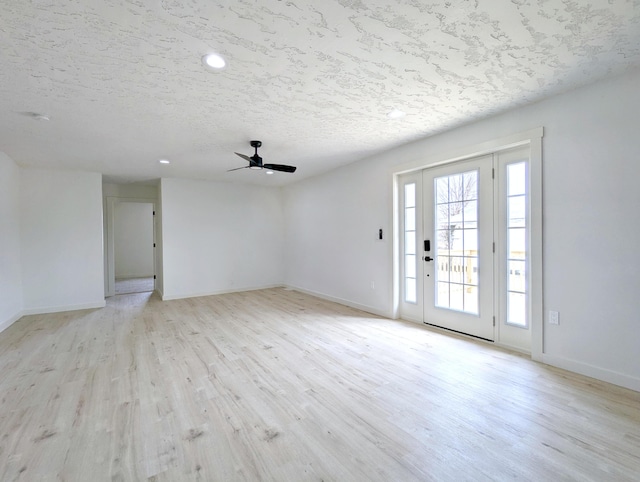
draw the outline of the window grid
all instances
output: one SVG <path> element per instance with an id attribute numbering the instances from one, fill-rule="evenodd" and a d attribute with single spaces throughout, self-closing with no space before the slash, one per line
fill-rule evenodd
<path id="1" fill-rule="evenodd" d="M 478 195 L 477 191 L 478 179 L 478 170 L 462 173 L 435 179 L 436 228 L 438 235 L 436 257 L 436 306 L 453 310 L 479 314 L 478 299 Z"/>
<path id="2" fill-rule="evenodd" d="M 519 162 L 506 165 L 507 175 L 507 249 L 506 253 L 507 275 L 507 313 L 506 322 L 511 325 L 526 328 L 528 324 L 527 307 L 528 296 L 527 281 L 527 245 L 526 240 L 528 229 L 526 211 L 527 196 L 526 191 L 526 162 Z"/>
<path id="3" fill-rule="evenodd" d="M 416 227 L 417 223 L 416 214 L 416 183 L 407 183 L 404 187 L 404 238 L 405 242 L 404 251 L 404 298 L 405 302 L 415 304 L 417 303 L 417 263 L 416 244 L 417 236 Z"/>

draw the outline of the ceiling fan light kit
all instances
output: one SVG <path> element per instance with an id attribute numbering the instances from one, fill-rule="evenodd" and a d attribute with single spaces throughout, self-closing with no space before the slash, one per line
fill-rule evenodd
<path id="1" fill-rule="evenodd" d="M 257 152 L 258 148 L 262 146 L 262 142 L 258 140 L 253 140 L 249 143 L 255 150 L 254 155 L 250 157 L 237 152 L 235 154 L 249 162 L 248 166 L 228 170 L 228 172 L 247 168 L 255 170 L 267 169 L 266 174 L 273 174 L 273 171 L 277 171 L 291 173 L 295 172 L 297 168 L 293 166 L 278 164 L 264 164 L 262 159 Z"/>

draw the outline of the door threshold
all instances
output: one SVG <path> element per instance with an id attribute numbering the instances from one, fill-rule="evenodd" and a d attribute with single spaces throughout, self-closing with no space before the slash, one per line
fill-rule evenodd
<path id="1" fill-rule="evenodd" d="M 492 343 L 495 343 L 494 340 L 489 339 L 459 331 L 433 324 L 425 322 L 422 322 L 423 324 L 442 330 L 455 333 L 476 339 Z"/>

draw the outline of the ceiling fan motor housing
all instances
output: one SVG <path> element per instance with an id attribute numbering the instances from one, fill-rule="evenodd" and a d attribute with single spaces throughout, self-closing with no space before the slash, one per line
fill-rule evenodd
<path id="1" fill-rule="evenodd" d="M 249 158 L 251 159 L 250 167 L 258 167 L 262 168 L 263 165 L 261 157 L 257 155 L 257 153 Z"/>
<path id="2" fill-rule="evenodd" d="M 257 151 L 260 146 L 261 148 L 262 142 L 258 140 L 252 140 L 251 142 L 250 140 L 250 145 L 255 148 L 255 153 L 254 155 L 250 157 L 251 161 L 250 164 L 250 168 L 259 168 L 261 169 L 263 164 L 262 162 L 262 158 L 258 155 Z"/>

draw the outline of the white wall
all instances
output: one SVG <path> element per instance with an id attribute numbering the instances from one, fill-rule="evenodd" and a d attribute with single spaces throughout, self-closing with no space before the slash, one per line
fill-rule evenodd
<path id="1" fill-rule="evenodd" d="M 108 183 L 103 183 L 103 195 L 105 198 L 110 197 L 144 199 L 157 199 L 158 195 L 159 189 L 157 184 L 137 183 L 120 184 Z"/>
<path id="2" fill-rule="evenodd" d="M 284 227 L 280 189 L 213 182 L 173 179 L 162 179 L 161 186 L 164 299 L 169 299 L 281 285 L 283 277 L 283 231 Z"/>
<path id="3" fill-rule="evenodd" d="M 308 292 L 387 316 L 391 316 L 392 293 L 391 216 L 392 193 L 389 170 L 384 162 L 373 162 L 365 168 L 360 164 L 352 164 L 335 173 L 310 179 L 284 189 L 285 223 L 285 280 L 286 284 Z M 383 241 L 377 241 L 376 236 L 379 228 L 383 228 Z"/>
<path id="4" fill-rule="evenodd" d="M 127 202 L 119 202 L 115 205 L 114 222 L 114 244 L 115 278 L 149 277 L 154 275 L 153 223 L 153 204 L 149 203 Z"/>
<path id="5" fill-rule="evenodd" d="M 102 183 L 100 174 L 83 172 L 36 169 L 21 169 L 20 197 L 22 277 L 24 290 L 24 306 L 27 313 L 50 312 L 104 306 L 102 223 Z"/>
<path id="6" fill-rule="evenodd" d="M 21 268 L 19 191 L 20 179 L 20 170 L 13 160 L 0 151 L 0 332 L 22 316 L 23 304 L 23 292 Z"/>
<path id="7" fill-rule="evenodd" d="M 286 284 L 390 315 L 393 311 L 391 295 L 392 254 L 388 235 L 386 245 L 370 241 L 376 228 L 384 227 L 389 234 L 392 212 L 392 172 L 400 166 L 425 164 L 464 152 L 463 148 L 543 126 L 543 207 L 544 293 L 545 313 L 550 309 L 560 311 L 560 326 L 544 325 L 544 361 L 549 363 L 640 390 L 640 365 L 637 361 L 640 338 L 640 271 L 635 261 L 637 240 L 640 235 L 640 162 L 640 138 L 637 131 L 640 123 L 640 72 L 596 84 L 404 146 L 333 172 L 284 188 L 287 262 L 285 276 Z"/>

